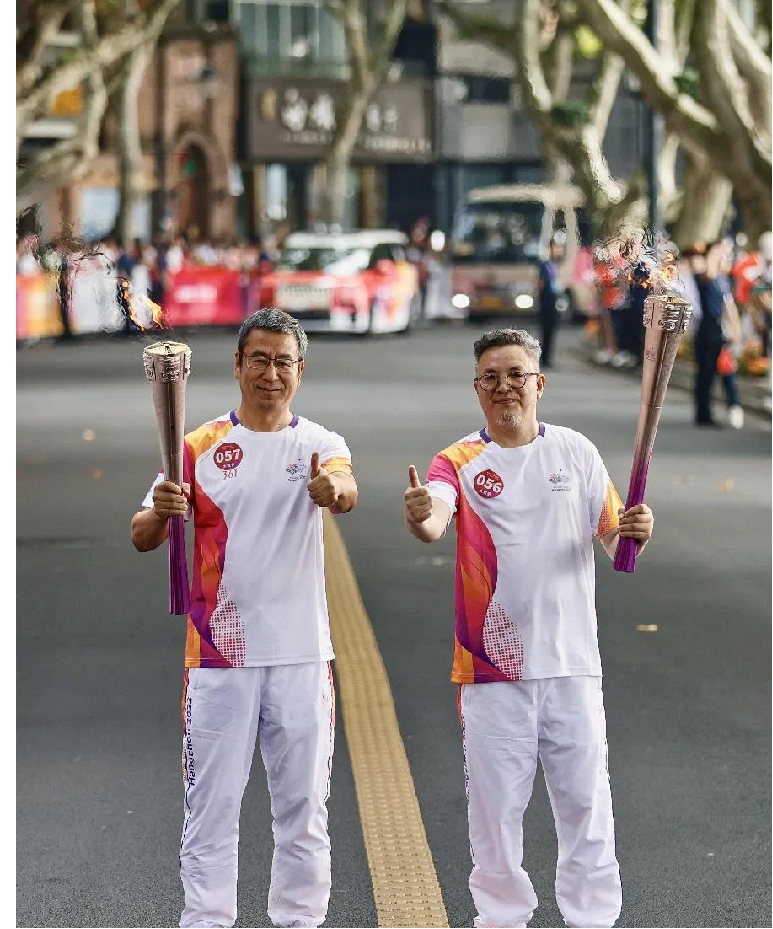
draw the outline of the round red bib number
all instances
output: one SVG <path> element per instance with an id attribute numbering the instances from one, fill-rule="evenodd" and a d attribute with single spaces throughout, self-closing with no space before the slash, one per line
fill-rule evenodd
<path id="1" fill-rule="evenodd" d="M 214 462 L 219 469 L 226 471 L 231 470 L 237 467 L 241 464 L 243 456 L 243 452 L 240 446 L 234 443 L 224 443 L 214 452 Z"/>
<path id="2" fill-rule="evenodd" d="M 502 493 L 504 485 L 500 476 L 494 470 L 487 469 L 477 474 L 474 480 L 474 486 L 475 490 L 480 496 L 488 499 L 498 496 Z"/>

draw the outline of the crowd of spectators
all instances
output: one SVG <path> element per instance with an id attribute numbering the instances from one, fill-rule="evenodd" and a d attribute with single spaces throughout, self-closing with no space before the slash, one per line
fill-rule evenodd
<path id="1" fill-rule="evenodd" d="M 771 355 L 771 234 L 766 232 L 752 248 L 743 234 L 709 243 L 695 242 L 680 252 L 673 248 L 682 289 L 694 308 L 690 336 L 684 343 L 696 364 L 695 420 L 698 425 L 715 425 L 710 398 L 714 375 L 723 378 L 730 425 L 739 426 L 743 418 L 738 397 L 737 374 L 739 367 L 747 373 L 769 376 Z M 16 269 L 20 276 L 52 271 L 59 276 L 62 302 L 66 302 L 68 274 L 76 262 L 93 261 L 131 283 L 133 290 L 162 305 L 170 276 L 185 267 L 220 267 L 244 273 L 266 273 L 273 268 L 290 227 L 283 223 L 266 239 L 207 241 L 193 229 L 186 235 L 158 236 L 151 242 L 136 240 L 125 247 L 111 235 L 96 243 L 75 243 L 65 239 L 42 246 L 34 234 L 23 235 L 17 242 Z M 598 338 L 595 361 L 616 368 L 635 368 L 642 363 L 643 344 L 642 311 L 652 269 L 645 258 L 633 264 L 614 242 L 585 244 L 574 253 L 571 270 L 572 290 L 578 311 L 593 322 Z M 418 218 L 409 231 L 406 257 L 416 266 L 422 298 L 442 256 L 427 218 Z"/>
<path id="2" fill-rule="evenodd" d="M 683 342 L 684 353 L 695 361 L 695 423 L 700 426 L 716 427 L 718 423 L 711 410 L 711 394 L 715 376 L 721 377 L 726 400 L 728 423 L 740 429 L 744 420 L 739 398 L 737 375 L 739 368 L 752 375 L 770 375 L 771 356 L 771 233 L 765 233 L 753 249 L 744 235 L 710 242 L 694 242 L 679 252 L 674 245 L 669 247 L 676 260 L 676 283 L 693 307 L 688 338 Z M 591 318 L 598 334 L 597 363 L 618 368 L 635 368 L 642 364 L 644 330 L 641 325 L 644 300 L 649 292 L 652 264 L 645 258 L 633 265 L 613 244 L 581 248 L 574 261 L 573 280 L 578 293 L 584 294 L 584 314 Z"/>

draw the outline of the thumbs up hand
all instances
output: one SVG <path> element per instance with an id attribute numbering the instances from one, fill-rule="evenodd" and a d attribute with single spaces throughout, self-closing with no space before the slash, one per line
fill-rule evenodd
<path id="1" fill-rule="evenodd" d="M 405 492 L 405 504 L 406 518 L 416 524 L 424 522 L 432 516 L 432 500 L 428 488 L 420 483 L 416 467 L 410 466 L 408 471 L 409 475 L 409 486 Z"/>
<path id="2" fill-rule="evenodd" d="M 314 452 L 311 459 L 310 480 L 307 486 L 310 498 L 314 504 L 322 508 L 334 506 L 341 495 L 334 476 L 327 473 L 324 467 L 320 467 L 319 461 L 320 457 L 318 452 Z"/>

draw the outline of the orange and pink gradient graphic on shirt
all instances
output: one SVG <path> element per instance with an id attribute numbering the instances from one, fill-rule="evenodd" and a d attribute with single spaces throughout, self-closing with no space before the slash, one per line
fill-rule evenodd
<path id="1" fill-rule="evenodd" d="M 477 459 L 486 448 L 487 441 L 482 437 L 478 440 L 455 443 L 434 458 L 427 475 L 426 481 L 443 481 L 457 490 L 457 540 L 455 598 L 455 639 L 451 681 L 460 684 L 520 680 L 525 656 L 518 629 L 495 598 L 498 565 L 496 547 L 488 528 L 467 499 L 460 478 L 460 471 Z M 609 481 L 596 532 L 599 539 L 619 525 L 618 508 L 623 505 L 613 484 Z"/>
<path id="2" fill-rule="evenodd" d="M 191 611 L 188 616 L 185 655 L 185 668 L 212 667 L 224 668 L 244 666 L 246 658 L 246 641 L 244 625 L 237 606 L 222 583 L 229 531 L 223 512 L 204 490 L 196 477 L 195 464 L 206 452 L 225 439 L 239 422 L 234 413 L 230 417 L 210 422 L 185 436 L 184 481 L 190 485 L 194 524 L 194 548 L 191 593 Z M 341 472 L 352 475 L 351 461 L 342 457 L 330 457 L 320 463 L 328 473 Z"/>

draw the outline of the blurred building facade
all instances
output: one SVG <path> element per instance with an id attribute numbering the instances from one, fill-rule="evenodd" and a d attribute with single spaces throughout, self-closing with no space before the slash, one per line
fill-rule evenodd
<path id="1" fill-rule="evenodd" d="M 342 25 L 323 0 L 185 0 L 167 26 L 144 78 L 139 98 L 143 153 L 143 196 L 134 216 L 134 233 L 143 239 L 160 230 L 185 230 L 210 239 L 259 235 L 283 222 L 294 228 L 310 227 L 321 220 L 321 196 L 325 183 L 324 159 L 349 78 L 348 54 Z M 344 214 L 346 227 L 410 226 L 417 217 L 428 217 L 434 226 L 449 231 L 455 211 L 471 188 L 493 184 L 543 182 L 545 163 L 538 132 L 528 116 L 510 59 L 481 44 L 459 39 L 455 27 L 426 0 L 409 0 L 407 19 L 396 45 L 387 78 L 370 105 L 352 157 Z M 84 180 L 46 198 L 38 213 L 44 236 L 70 223 L 91 239 L 102 236 L 112 227 L 120 200 L 116 114 L 108 112 L 101 135 L 101 151 Z M 640 165 L 645 139 L 645 107 L 634 84 L 624 75 L 608 124 L 604 148 L 613 173 L 625 179 Z M 60 98 L 26 144 L 44 144 L 46 135 L 65 132 L 81 106 L 77 88 Z M 466 0 L 471 10 L 481 15 L 512 16 L 512 0 Z M 584 98 L 595 65 L 576 66 L 569 97 Z M 74 41 L 65 29 L 57 44 L 65 49 Z M 370 16 L 377 15 L 379 0 L 368 0 Z"/>
<path id="2" fill-rule="evenodd" d="M 527 112 L 511 59 L 484 44 L 458 39 L 456 27 L 446 18 L 437 18 L 438 35 L 438 71 L 436 81 L 436 223 L 443 229 L 451 228 L 455 210 L 471 188 L 506 183 L 542 183 L 545 179 L 545 161 L 538 131 Z M 622 81 L 610 117 L 604 144 L 605 152 L 613 174 L 626 180 L 640 164 L 644 143 L 645 107 L 632 84 Z M 457 0 L 458 5 L 477 15 L 510 21 L 514 11 L 511 0 Z M 575 64 L 569 98 L 585 98 L 595 67 L 590 63 L 584 68 Z"/>
<path id="3" fill-rule="evenodd" d="M 156 231 L 191 230 L 201 238 L 219 239 L 234 234 L 236 205 L 240 192 L 235 130 L 239 115 L 239 73 L 237 39 L 229 25 L 189 24 L 184 7 L 168 23 L 149 66 L 144 73 L 138 99 L 138 115 L 143 156 L 141 196 L 132 217 L 132 237 L 149 240 Z M 82 180 L 47 195 L 37 208 L 37 223 L 44 239 L 69 229 L 89 240 L 104 237 L 113 229 L 120 201 L 120 168 L 118 152 L 118 120 L 112 105 L 106 112 L 100 135 L 100 152 Z M 52 114 L 32 128 L 42 144 L 52 144 L 69 133 L 82 105 L 78 87 L 56 99 Z M 78 36 L 64 28 L 51 46 L 72 47 Z"/>
<path id="4" fill-rule="evenodd" d="M 202 21 L 229 22 L 239 35 L 242 76 L 239 151 L 246 192 L 241 205 L 240 228 L 256 235 L 271 225 L 286 222 L 293 228 L 312 226 L 323 219 L 320 210 L 325 181 L 324 160 L 347 88 L 350 67 L 343 27 L 324 0 L 192 0 L 190 13 Z M 410 0 L 408 17 L 397 43 L 386 81 L 371 101 L 351 160 L 344 209 L 345 227 L 407 226 L 417 215 L 433 213 L 432 163 L 434 159 L 434 31 L 422 0 Z M 367 8 L 372 22 L 376 6 Z"/>

